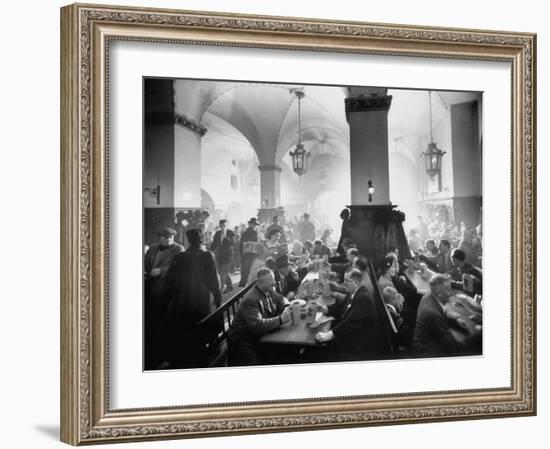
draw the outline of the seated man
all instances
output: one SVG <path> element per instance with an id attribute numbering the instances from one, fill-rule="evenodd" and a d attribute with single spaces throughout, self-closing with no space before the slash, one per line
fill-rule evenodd
<path id="1" fill-rule="evenodd" d="M 331 257 L 331 252 L 328 246 L 324 245 L 322 241 L 320 240 L 315 240 L 314 243 L 313 253 L 314 257 L 321 258 L 322 258 L 326 255 L 327 259 Z"/>
<path id="2" fill-rule="evenodd" d="M 451 248 L 450 242 L 445 239 L 441 239 L 439 245 L 439 253 L 433 256 L 423 255 L 419 255 L 420 260 L 426 263 L 431 269 L 440 273 L 448 273 L 452 268 L 452 264 L 450 256 Z"/>
<path id="3" fill-rule="evenodd" d="M 330 263 L 330 270 L 339 274 L 340 276 L 340 283 L 342 283 L 344 279 L 344 274 L 347 270 L 351 268 L 354 260 L 359 255 L 359 251 L 355 248 L 348 248 L 346 255 L 346 261 L 342 263 Z"/>
<path id="4" fill-rule="evenodd" d="M 398 332 L 394 339 L 395 346 L 399 348 L 409 348 L 412 339 L 412 335 L 414 328 L 414 322 L 411 323 L 409 319 L 404 306 L 406 302 L 404 298 L 395 288 L 389 286 L 383 289 L 383 299 Z"/>
<path id="5" fill-rule="evenodd" d="M 396 289 L 390 286 L 386 286 L 383 291 L 383 296 L 384 302 L 397 329 L 399 329 L 403 323 L 403 318 L 401 317 L 401 313 L 403 310 L 404 299 L 402 295 L 400 295 Z"/>
<path id="6" fill-rule="evenodd" d="M 282 255 L 275 260 L 275 270 L 274 272 L 277 292 L 290 299 L 294 296 L 300 285 L 300 279 L 298 273 L 291 268 L 290 269 L 289 260 L 287 255 Z"/>
<path id="7" fill-rule="evenodd" d="M 433 256 L 437 255 L 439 250 L 438 249 L 433 239 L 427 239 L 424 246 L 425 248 L 425 254 L 428 256 Z"/>
<path id="8" fill-rule="evenodd" d="M 416 324 L 413 337 L 412 351 L 414 355 L 421 357 L 427 357 L 450 356 L 464 353 L 466 349 L 475 339 L 479 339 L 480 334 L 470 335 L 464 342 L 460 343 L 456 340 L 450 330 L 450 321 L 445 312 L 444 307 L 449 301 L 452 294 L 451 281 L 447 276 L 440 274 L 434 274 L 430 280 L 430 293 L 424 296 L 421 301 L 418 310 Z"/>
<path id="9" fill-rule="evenodd" d="M 455 288 L 477 294 L 482 294 L 482 270 L 474 266 L 466 261 L 466 255 L 464 251 L 460 249 L 454 249 L 451 253 L 451 259 L 453 266 L 455 266 L 461 279 L 461 282 L 452 282 L 452 287 Z M 472 277 L 473 284 L 469 290 L 465 279 L 465 274 Z"/>
<path id="10" fill-rule="evenodd" d="M 354 360 L 365 360 L 382 358 L 389 351 L 389 343 L 385 338 L 384 330 L 373 298 L 369 297 L 366 288 L 362 283 L 362 275 L 360 270 L 353 268 L 346 272 L 344 283 L 348 290 L 349 295 L 346 300 L 329 306 L 321 305 L 319 310 L 336 318 L 335 326 L 330 331 L 316 333 L 315 340 L 320 343 L 333 342 L 337 361 Z"/>
<path id="11" fill-rule="evenodd" d="M 275 281 L 273 272 L 267 268 L 260 268 L 257 273 L 255 286 L 244 296 L 228 332 L 228 365 L 233 366 L 260 365 L 262 361 L 259 349 L 259 339 L 265 334 L 279 328 L 291 318 L 288 300 L 274 290 Z"/>

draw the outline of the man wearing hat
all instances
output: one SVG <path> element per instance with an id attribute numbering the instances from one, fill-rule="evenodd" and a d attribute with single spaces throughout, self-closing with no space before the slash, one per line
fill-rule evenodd
<path id="1" fill-rule="evenodd" d="M 159 324 L 159 320 L 162 320 L 163 296 L 163 290 L 165 286 L 167 273 L 174 257 L 178 254 L 184 251 L 183 246 L 173 241 L 177 233 L 174 229 L 167 227 L 158 231 L 159 242 L 150 246 L 145 255 L 144 260 L 144 276 L 145 280 L 144 287 L 145 351 L 145 369 L 152 369 L 162 361 L 159 354 L 159 335 L 158 330 Z"/>
<path id="2" fill-rule="evenodd" d="M 239 284 L 240 288 L 245 286 L 248 278 L 251 266 L 258 254 L 259 249 L 255 249 L 260 245 L 254 245 L 250 243 L 259 243 L 258 228 L 259 224 L 255 216 L 248 221 L 248 228 L 242 233 L 239 245 L 239 252 L 241 255 L 241 279 Z"/>
<path id="3" fill-rule="evenodd" d="M 275 261 L 275 271 L 274 271 L 276 286 L 276 291 L 282 295 L 291 299 L 297 291 L 300 284 L 300 280 L 298 275 L 289 265 L 288 255 L 280 255 Z"/>
<path id="4" fill-rule="evenodd" d="M 209 251 L 203 250 L 201 246 L 203 237 L 202 232 L 198 229 L 191 229 L 186 232 L 190 247 L 184 252 L 175 256 L 167 274 L 165 295 L 167 300 L 166 319 L 164 324 L 165 330 L 165 343 L 167 351 L 166 358 L 174 368 L 206 367 L 208 362 L 202 331 L 197 325 L 200 321 L 212 312 L 211 301 L 211 296 L 215 307 L 219 307 L 221 303 L 221 292 L 213 254 Z"/>
<path id="5" fill-rule="evenodd" d="M 227 225 L 227 219 L 220 219 L 219 222 L 218 230 L 215 232 L 212 243 L 209 250 L 213 251 L 216 256 L 216 260 L 218 257 L 218 251 L 221 249 L 223 241 L 226 235 Z"/>

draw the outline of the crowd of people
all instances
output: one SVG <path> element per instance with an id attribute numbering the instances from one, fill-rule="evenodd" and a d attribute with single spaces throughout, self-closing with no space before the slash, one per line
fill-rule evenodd
<path id="1" fill-rule="evenodd" d="M 205 367 L 209 363 L 196 324 L 221 305 L 224 292 L 235 290 L 234 277 L 240 287 L 254 284 L 244 296 L 228 331 L 228 364 L 238 366 L 268 363 L 258 341 L 262 336 L 286 324 L 290 319 L 289 304 L 298 294 L 308 272 L 322 273 L 327 282 L 333 302 L 330 306 L 316 304 L 317 310 L 335 319 L 330 331 L 317 333 L 315 339 L 324 348 L 325 360 L 363 360 L 415 356 L 447 356 L 465 353 L 480 353 L 480 331 L 458 342 L 451 332 L 454 318 L 446 315 L 445 306 L 456 289 L 472 289 L 481 295 L 482 273 L 479 267 L 468 260 L 474 253 L 459 245 L 453 249 L 449 240 L 440 238 L 438 247 L 428 233 L 423 245 L 410 240 L 411 254 L 400 258 L 396 248 L 389 252 L 373 273 L 368 259 L 360 253 L 350 235 L 350 211 L 346 209 L 341 213 L 342 225 L 339 242 L 332 241 L 330 232 L 320 232 L 307 213 L 290 226 L 275 215 L 271 223 L 262 225 L 255 216 L 249 220 L 245 229 L 240 226 L 230 227 L 227 219 L 220 219 L 216 230 L 208 235 L 203 226 L 186 230 L 184 242 L 176 243 L 177 231 L 167 227 L 159 231 L 159 241 L 146 250 L 144 265 L 145 279 L 145 369 L 193 367 Z M 429 280 L 430 292 L 423 296 L 407 278 L 403 271 L 424 262 L 436 273 Z M 426 236 L 427 229 L 409 235 Z"/>

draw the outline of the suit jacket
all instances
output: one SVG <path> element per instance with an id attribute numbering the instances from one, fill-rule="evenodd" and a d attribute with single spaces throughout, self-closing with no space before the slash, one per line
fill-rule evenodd
<path id="1" fill-rule="evenodd" d="M 281 325 L 279 317 L 285 307 L 288 303 L 284 297 L 277 292 L 271 293 L 272 307 L 268 304 L 265 293 L 255 286 L 244 296 L 228 332 L 229 339 L 234 342 L 243 341 L 248 341 L 257 342 L 263 335 L 280 327 Z"/>
<path id="2" fill-rule="evenodd" d="M 377 358 L 383 355 L 388 349 L 384 341 L 384 329 L 373 298 L 369 296 L 366 288 L 362 285 L 352 297 L 348 297 L 345 301 L 338 302 L 328 307 L 328 314 L 337 318 L 336 325 L 332 330 L 337 353 L 340 360 L 363 360 Z"/>
<path id="3" fill-rule="evenodd" d="M 450 253 L 445 254 L 439 253 L 433 256 L 429 256 L 421 255 L 420 259 L 428 264 L 429 267 L 440 273 L 447 273 L 451 271 L 453 267 L 450 256 Z"/>
<path id="4" fill-rule="evenodd" d="M 414 332 L 412 350 L 415 355 L 432 357 L 453 355 L 459 352 L 460 345 L 450 332 L 449 323 L 442 306 L 437 298 L 431 294 L 427 294 L 421 300 L 418 308 L 416 324 Z"/>

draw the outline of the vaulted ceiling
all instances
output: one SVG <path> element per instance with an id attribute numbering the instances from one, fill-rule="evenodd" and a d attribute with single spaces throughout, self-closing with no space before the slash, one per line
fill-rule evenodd
<path id="1" fill-rule="evenodd" d="M 250 148 L 254 150 L 261 165 L 290 163 L 288 152 L 294 148 L 298 140 L 298 101 L 292 90 L 300 86 L 306 95 L 301 102 L 301 139 L 307 151 L 311 151 L 311 160 L 328 153 L 336 155 L 345 161 L 349 161 L 349 129 L 345 115 L 344 101 L 349 89 L 340 87 L 286 85 L 282 84 L 243 83 L 185 80 L 177 80 L 175 86 L 175 103 L 176 111 L 208 127 L 208 132 L 203 139 L 203 145 L 212 144 L 223 147 L 232 152 L 235 159 L 250 157 Z M 429 111 L 429 97 L 427 91 L 389 89 L 388 94 L 394 96 L 388 117 L 390 138 L 399 140 L 404 145 L 411 138 L 428 136 L 430 132 Z M 439 91 L 432 93 L 432 118 L 434 130 L 447 118 L 450 106 L 455 103 L 474 100 L 480 96 L 476 93 Z"/>

